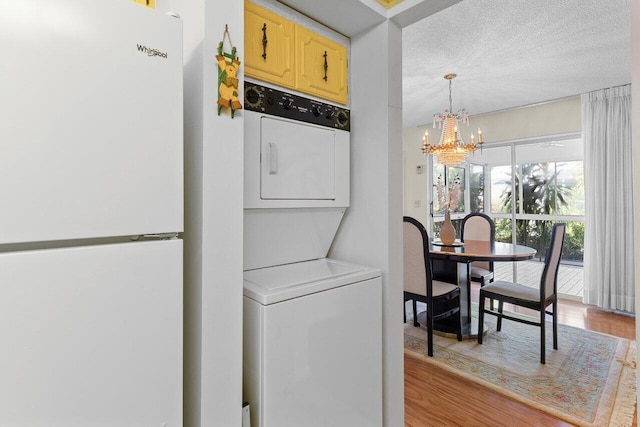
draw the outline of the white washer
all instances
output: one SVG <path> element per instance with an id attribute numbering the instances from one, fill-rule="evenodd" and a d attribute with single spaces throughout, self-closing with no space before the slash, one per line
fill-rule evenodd
<path id="1" fill-rule="evenodd" d="M 379 270 L 324 258 L 320 259 L 247 271 L 244 275 L 244 398 L 251 404 L 251 419 L 253 427 L 325 427 L 382 426 L 382 400 L 381 279 Z"/>

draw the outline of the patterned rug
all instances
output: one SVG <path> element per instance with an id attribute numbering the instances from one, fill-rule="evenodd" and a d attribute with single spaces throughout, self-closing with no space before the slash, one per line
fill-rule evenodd
<path id="1" fill-rule="evenodd" d="M 488 329 L 480 346 L 474 338 L 459 342 L 454 338 L 434 336 L 434 358 L 427 357 L 426 347 L 426 331 L 414 327 L 408 316 L 405 328 L 405 353 L 481 384 L 495 391 L 579 426 L 632 426 L 636 399 L 635 378 L 636 342 L 562 325 L 558 326 L 559 350 L 552 350 L 551 323 L 547 329 L 546 365 L 539 364 L 539 328 L 505 320 L 501 332 L 496 332 L 494 316 L 484 316 Z"/>

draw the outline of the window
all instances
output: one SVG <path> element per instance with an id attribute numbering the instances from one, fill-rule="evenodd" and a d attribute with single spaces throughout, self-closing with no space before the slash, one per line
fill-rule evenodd
<path id="1" fill-rule="evenodd" d="M 579 215 L 583 216 L 585 213 L 584 175 L 583 161 L 573 161 L 571 162 L 560 162 L 556 163 L 557 173 L 557 186 L 567 190 L 564 196 L 566 203 L 562 204 L 558 207 L 558 213 L 564 215 Z"/>
<path id="2" fill-rule="evenodd" d="M 525 263 L 498 263 L 500 271 L 496 273 L 500 280 L 515 280 L 527 285 L 538 286 L 540 275 L 530 273 L 541 267 L 548 245 L 552 223 L 563 222 L 567 224 L 562 259 L 564 269 L 571 272 L 573 281 L 569 281 L 571 289 L 564 289 L 565 294 L 574 296 L 582 294 L 582 273 L 585 203 L 582 141 L 578 136 L 560 135 L 556 141 L 533 140 L 488 144 L 468 157 L 468 163 L 454 168 L 447 168 L 437 163 L 432 163 L 432 216 L 431 222 L 433 235 L 437 236 L 443 219 L 436 189 L 436 182 L 439 177 L 445 185 L 458 179 L 465 184 L 464 195 L 452 213 L 452 221 L 459 234 L 462 217 L 471 212 L 485 212 L 494 220 L 496 241 L 522 244 L 537 249 L 536 259 Z"/>
<path id="3" fill-rule="evenodd" d="M 484 166 L 475 164 L 471 164 L 469 170 L 470 170 L 469 177 L 469 186 L 470 198 L 469 202 L 470 212 L 484 212 Z"/>
<path id="4" fill-rule="evenodd" d="M 489 165 L 490 185 L 491 214 L 496 224 L 496 241 L 510 241 L 514 230 L 517 243 L 533 247 L 538 250 L 537 258 L 541 260 L 545 255 L 552 224 L 559 221 L 567 223 L 563 260 L 581 264 L 583 257 L 584 217 L 584 174 L 582 158 L 582 141 L 577 139 L 550 143 L 546 142 L 521 145 L 515 144 L 515 168 L 508 164 Z M 512 216 L 512 203 L 515 207 L 515 228 L 511 220 Z M 511 186 L 514 177 L 516 186 Z M 515 198 L 511 193 L 515 187 Z"/>
<path id="5" fill-rule="evenodd" d="M 522 191 L 518 193 L 522 195 L 522 213 L 529 214 L 584 215 L 584 192 L 582 162 L 577 160 L 572 162 L 552 162 L 534 163 L 519 165 L 517 183 L 522 182 Z"/>
<path id="6" fill-rule="evenodd" d="M 464 167 L 448 167 L 434 162 L 433 167 L 433 178 L 432 191 L 433 215 L 443 214 L 445 209 L 446 203 L 450 200 L 450 196 L 453 190 L 457 188 L 458 194 L 455 204 L 450 205 L 451 213 L 466 213 L 465 204 L 466 184 Z"/>
<path id="7" fill-rule="evenodd" d="M 508 166 L 495 166 L 490 169 L 491 189 L 491 214 L 511 214 L 511 165 Z"/>

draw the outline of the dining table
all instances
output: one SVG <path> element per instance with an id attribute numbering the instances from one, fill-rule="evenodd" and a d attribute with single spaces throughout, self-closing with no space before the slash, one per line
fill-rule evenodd
<path id="1" fill-rule="evenodd" d="M 471 304 L 471 282 L 469 272 L 469 264 L 475 261 L 512 262 L 531 260 L 536 254 L 536 249 L 527 246 L 509 243 L 471 240 L 462 241 L 457 240 L 450 244 L 445 244 L 436 239 L 430 239 L 429 252 L 431 260 L 433 279 L 459 285 L 461 290 L 460 295 L 462 330 L 463 337 L 468 338 L 477 337 L 478 330 L 477 317 L 472 317 Z M 434 323 L 434 332 L 439 332 L 446 335 L 455 333 L 455 323 L 450 318 Z M 418 314 L 418 320 L 422 325 L 426 325 L 426 312 Z M 437 312 L 437 307 L 433 308 Z"/>

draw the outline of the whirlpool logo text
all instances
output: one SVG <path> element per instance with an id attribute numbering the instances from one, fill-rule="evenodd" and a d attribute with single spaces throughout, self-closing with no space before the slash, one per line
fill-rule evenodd
<path id="1" fill-rule="evenodd" d="M 166 52 L 162 52 L 157 49 L 148 48 L 148 47 L 143 45 L 137 44 L 137 48 L 139 52 L 141 52 L 145 53 L 149 56 L 155 56 L 167 59 L 167 54 Z"/>

